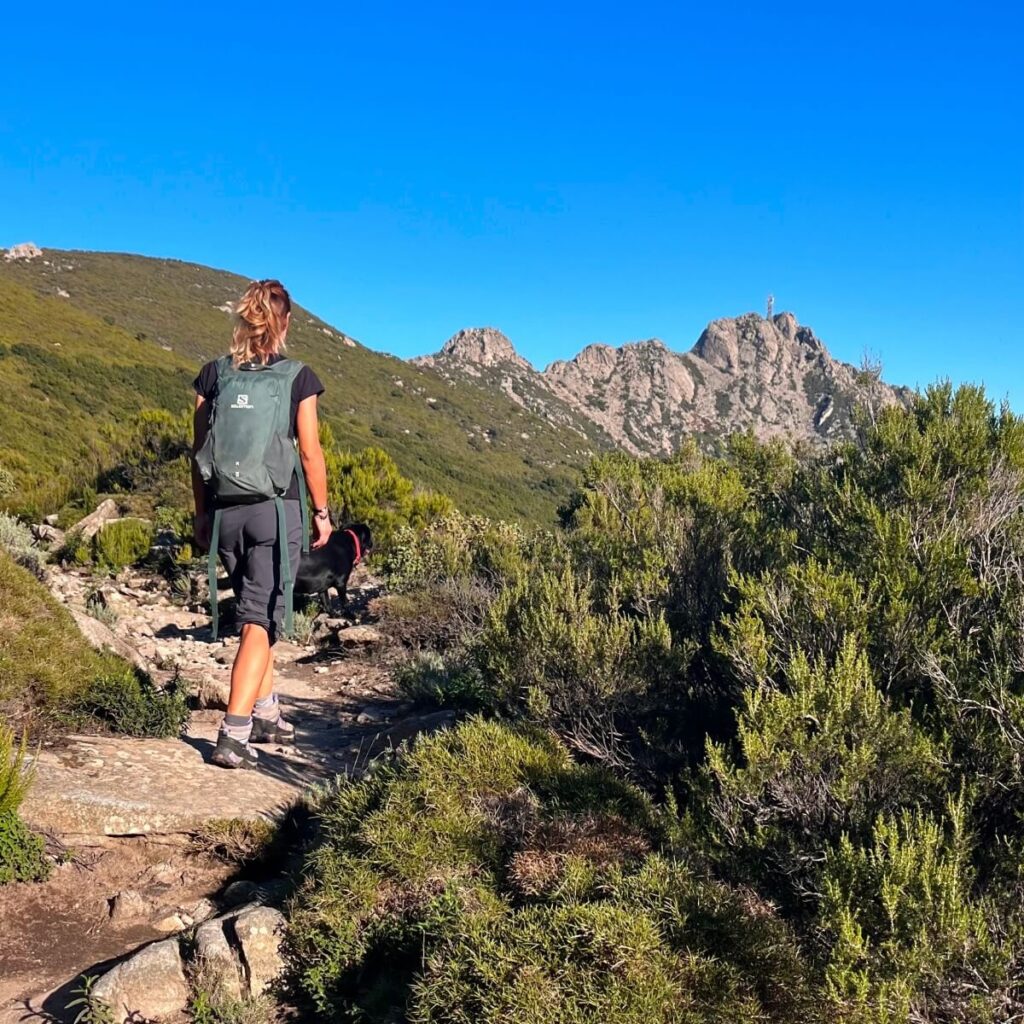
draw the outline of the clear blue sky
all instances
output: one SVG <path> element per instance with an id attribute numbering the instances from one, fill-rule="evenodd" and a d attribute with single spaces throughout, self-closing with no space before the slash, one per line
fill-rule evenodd
<path id="1" fill-rule="evenodd" d="M 45 246 L 121 250 L 193 260 L 256 276 L 280 276 L 299 301 L 371 346 L 405 356 L 434 350 L 460 326 L 494 324 L 539 366 L 597 340 L 615 344 L 655 335 L 685 351 L 709 319 L 761 308 L 769 290 L 842 357 L 856 362 L 866 346 L 882 356 L 888 380 L 914 385 L 942 376 L 980 380 L 1024 410 L 1024 16 L 1021 3 L 707 4 L 301 4 L 66 5 L 17 2 L 4 10 L 0 112 L 0 246 L 31 239 Z"/>

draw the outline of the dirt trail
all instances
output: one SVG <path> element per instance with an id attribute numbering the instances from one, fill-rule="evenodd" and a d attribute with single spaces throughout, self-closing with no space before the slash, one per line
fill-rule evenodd
<path id="1" fill-rule="evenodd" d="M 347 621 L 332 620 L 335 641 L 323 648 L 277 645 L 277 686 L 284 711 L 297 728 L 296 747 L 261 747 L 260 771 L 226 771 L 210 764 L 237 638 L 211 641 L 207 616 L 174 606 L 162 579 L 136 575 L 105 584 L 103 601 L 119 615 L 112 631 L 146 663 L 161 683 L 178 673 L 203 706 L 193 711 L 181 740 L 136 739 L 117 736 L 74 736 L 43 747 L 36 760 L 36 781 L 22 809 L 25 819 L 72 855 L 46 883 L 0 887 L 0 1022 L 74 1019 L 64 1009 L 79 978 L 144 943 L 199 919 L 214 905 L 225 905 L 221 892 L 232 868 L 189 847 L 188 835 L 214 819 L 279 818 L 310 787 L 341 773 L 356 773 L 379 751 L 448 721 L 444 714 L 420 715 L 400 697 L 375 650 L 380 642 L 368 608 L 380 587 L 361 570 L 353 577 Z M 67 606 L 82 612 L 97 583 L 82 572 L 52 572 L 51 589 Z"/>

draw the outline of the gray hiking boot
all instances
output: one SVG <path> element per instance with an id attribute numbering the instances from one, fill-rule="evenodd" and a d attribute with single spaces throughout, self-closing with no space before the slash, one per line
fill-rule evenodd
<path id="1" fill-rule="evenodd" d="M 295 728 L 280 715 L 276 721 L 272 721 L 254 716 L 252 720 L 253 726 L 249 742 L 256 743 L 281 744 L 293 744 L 295 740 Z"/>
<path id="2" fill-rule="evenodd" d="M 217 743 L 211 758 L 212 763 L 227 768 L 236 768 L 255 769 L 258 765 L 258 753 L 247 743 L 240 742 L 221 730 L 218 734 Z"/>

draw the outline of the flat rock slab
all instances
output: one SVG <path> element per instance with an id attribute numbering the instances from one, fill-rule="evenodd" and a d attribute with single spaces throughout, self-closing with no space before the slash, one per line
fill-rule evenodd
<path id="1" fill-rule="evenodd" d="M 273 817 L 295 801 L 310 779 L 291 769 L 276 775 L 266 771 L 226 770 L 206 762 L 212 743 L 117 737 L 72 737 L 65 748 L 43 751 L 36 760 L 36 779 L 21 809 L 23 817 L 33 827 L 69 835 L 135 835 L 186 832 L 211 819 Z"/>

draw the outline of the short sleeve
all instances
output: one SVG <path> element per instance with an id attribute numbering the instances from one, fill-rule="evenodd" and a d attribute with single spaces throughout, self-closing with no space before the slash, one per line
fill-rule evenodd
<path id="1" fill-rule="evenodd" d="M 205 364 L 193 382 L 194 391 L 207 401 L 212 401 L 216 394 L 218 376 L 217 364 L 215 360 Z"/>
<path id="2" fill-rule="evenodd" d="M 293 387 L 293 401 L 297 405 L 307 398 L 322 394 L 325 389 L 320 379 L 312 369 L 304 365 L 296 377 Z"/>

